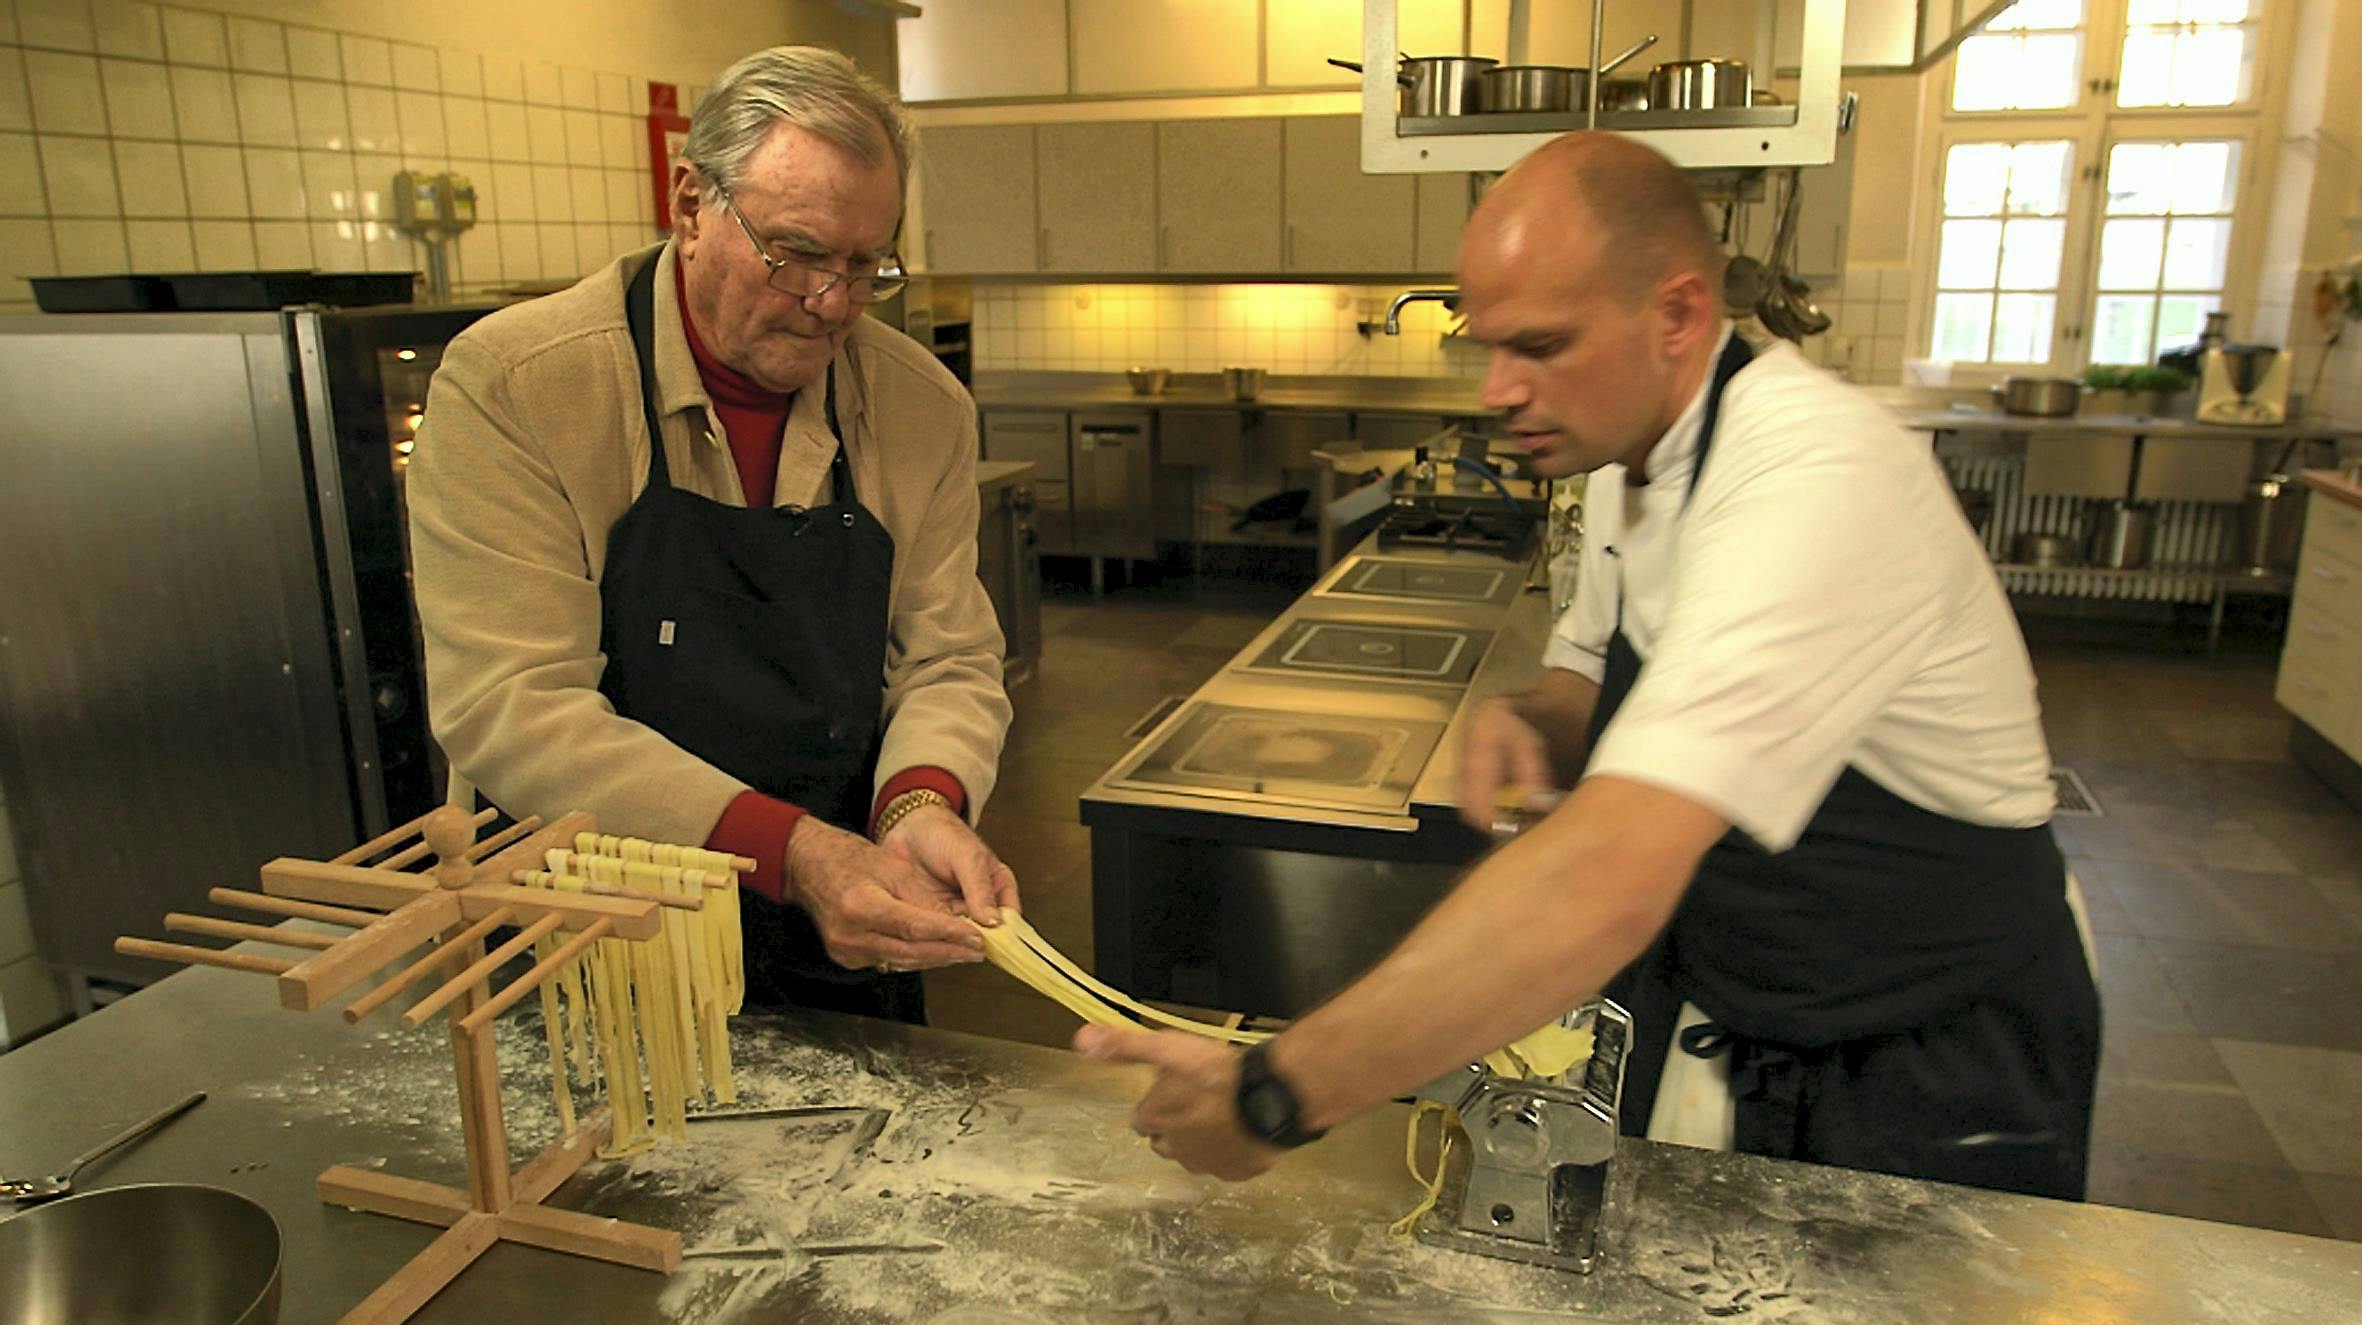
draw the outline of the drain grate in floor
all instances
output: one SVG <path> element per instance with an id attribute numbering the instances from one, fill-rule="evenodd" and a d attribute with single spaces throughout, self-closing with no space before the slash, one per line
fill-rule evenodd
<path id="1" fill-rule="evenodd" d="M 2051 776 L 2055 790 L 2056 814 L 2077 817 L 2104 817 L 2104 812 L 2088 787 L 2077 773 L 2070 768 L 2054 767 Z"/>
<path id="2" fill-rule="evenodd" d="M 1139 740 L 1170 716 L 1186 699 L 1186 695 L 1172 694 L 1164 697 L 1141 718 L 1125 731 L 1124 736 L 1127 740 Z"/>

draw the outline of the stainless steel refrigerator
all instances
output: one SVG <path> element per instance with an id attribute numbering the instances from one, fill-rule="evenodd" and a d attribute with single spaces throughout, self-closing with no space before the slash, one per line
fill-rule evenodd
<path id="1" fill-rule="evenodd" d="M 114 935 L 153 927 L 160 913 L 199 902 L 209 886 L 253 887 L 256 865 L 277 854 L 328 856 L 432 806 L 443 774 L 427 729 L 417 628 L 411 607 L 401 476 L 431 374 L 448 340 L 492 306 L 0 318 L 0 775 L 15 826 L 38 946 L 86 1009 L 92 977 L 142 984 L 166 972 L 112 953 Z"/>

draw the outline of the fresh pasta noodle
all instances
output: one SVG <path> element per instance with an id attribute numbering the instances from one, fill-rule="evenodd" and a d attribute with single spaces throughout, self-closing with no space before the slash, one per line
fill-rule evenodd
<path id="1" fill-rule="evenodd" d="M 611 1112 L 612 1133 L 600 1155 L 614 1159 L 684 1135 L 688 1107 L 736 1101 L 726 1019 L 743 1006 L 744 974 L 736 875 L 726 854 L 638 839 L 585 833 L 577 836 L 573 850 L 553 849 L 545 854 L 546 869 L 521 875 L 525 886 L 596 892 L 625 888 L 640 893 L 700 896 L 700 908 L 658 907 L 659 933 L 645 941 L 603 938 L 543 983 L 541 991 L 554 1101 L 566 1134 L 575 1132 L 575 1108 L 567 1077 L 585 1088 L 602 1088 Z M 540 939 L 536 955 L 545 957 L 567 938 L 562 932 Z"/>
<path id="2" fill-rule="evenodd" d="M 1143 1025 L 1185 1032 L 1235 1044 L 1247 1044 L 1270 1038 L 1270 1033 L 1244 1030 L 1188 1019 L 1148 1006 L 1097 980 L 1041 937 L 1018 913 L 1004 908 L 999 926 L 978 926 L 989 962 L 1031 989 L 1069 1009 L 1087 1023 L 1133 1027 Z M 1410 1118 L 1406 1138 L 1406 1165 L 1425 1192 L 1421 1202 L 1389 1228 L 1397 1236 L 1409 1236 L 1439 1198 L 1454 1135 L 1460 1124 L 1455 1110 L 1434 1101 L 1419 1101 Z M 1486 1056 L 1483 1061 L 1494 1074 L 1522 1079 L 1553 1079 L 1590 1058 L 1593 1036 L 1589 1028 L 1571 1029 L 1553 1022 Z M 1422 1171 L 1418 1162 L 1422 1124 L 1430 1117 L 1438 1118 L 1433 1173 Z"/>

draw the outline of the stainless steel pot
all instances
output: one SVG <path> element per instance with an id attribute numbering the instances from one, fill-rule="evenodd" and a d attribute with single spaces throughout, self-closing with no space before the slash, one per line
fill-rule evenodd
<path id="1" fill-rule="evenodd" d="M 2006 414 L 2035 417 L 2067 417 L 2076 414 L 2080 404 L 2083 388 L 2081 383 L 2073 379 L 2026 376 L 2011 376 L 1989 389 Z"/>
<path id="2" fill-rule="evenodd" d="M 1634 77 L 1608 78 L 1601 85 L 1600 108 L 1603 112 L 1616 111 L 1644 111 L 1650 109 L 1649 81 L 1646 75 Z"/>
<path id="3" fill-rule="evenodd" d="M 2031 532 L 2018 535 L 2012 546 L 2012 561 L 2017 564 L 2043 568 L 2071 567 L 2078 564 L 2077 541 L 2068 535 L 2048 533 Z"/>
<path id="4" fill-rule="evenodd" d="M 2090 512 L 2086 548 L 2088 564 L 2109 569 L 2136 569 L 2146 564 L 2148 539 L 2152 517 L 2149 507 L 2122 500 L 2114 500 L 2099 504 Z"/>
<path id="5" fill-rule="evenodd" d="M 1484 108 L 1481 76 L 1500 62 L 1488 57 L 1403 57 L 1397 67 L 1398 113 L 1403 116 L 1426 117 L 1480 113 Z M 1327 63 L 1358 73 L 1363 71 L 1362 63 L 1332 58 Z"/>
<path id="6" fill-rule="evenodd" d="M 1745 61 L 1708 59 L 1660 63 L 1650 72 L 1648 93 L 1651 110 L 1700 110 L 1745 107 L 1752 105 L 1752 88 L 1749 67 Z"/>
<path id="7" fill-rule="evenodd" d="M 1549 65 L 1498 65 L 1482 73 L 1482 110 L 1487 113 L 1562 113 L 1586 109 L 1589 99 L 1590 71 L 1577 67 Z M 1602 63 L 1602 74 L 1609 73 L 1658 40 L 1654 33 Z"/>
<path id="8" fill-rule="evenodd" d="M 277 1319 L 281 1284 L 281 1235 L 270 1214 L 252 1200 L 224 1189 L 190 1184 L 141 1184 L 104 1189 L 57 1200 L 0 1223 L 0 1325 L 57 1325 L 62 1322 L 138 1321 L 145 1325 L 271 1325 Z"/>

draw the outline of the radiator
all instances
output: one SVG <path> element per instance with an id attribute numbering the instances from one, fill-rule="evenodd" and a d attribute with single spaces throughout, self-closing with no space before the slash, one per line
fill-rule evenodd
<path id="1" fill-rule="evenodd" d="M 2184 500 L 2150 503 L 2152 514 L 2147 564 L 2143 569 L 2039 568 L 2008 564 L 2010 550 L 2021 533 L 2063 534 L 2082 542 L 2094 499 L 2025 492 L 2023 455 L 1967 455 L 1939 457 L 1956 489 L 1991 493 L 1993 509 L 1982 538 L 2006 590 L 2014 593 L 2159 602 L 2212 602 L 2222 574 L 2237 553 L 2237 506 Z"/>

